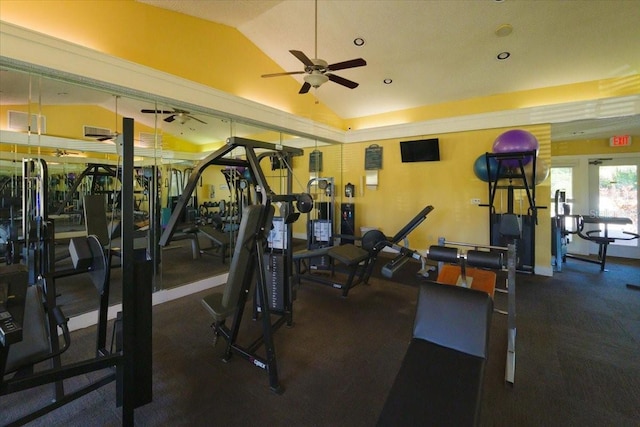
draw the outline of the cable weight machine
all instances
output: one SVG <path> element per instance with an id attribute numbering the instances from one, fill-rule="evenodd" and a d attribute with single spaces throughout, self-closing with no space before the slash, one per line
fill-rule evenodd
<path id="1" fill-rule="evenodd" d="M 490 222 L 490 245 L 504 247 L 511 243 L 514 226 L 513 221 L 517 221 L 520 232 L 520 236 L 516 239 L 516 253 L 517 257 L 516 266 L 517 271 L 534 274 L 535 268 L 535 227 L 537 223 L 537 210 L 547 208 L 542 206 L 537 206 L 535 202 L 536 150 L 506 153 L 485 153 L 485 158 L 488 177 L 489 203 L 478 205 L 489 208 Z M 516 190 L 524 190 L 528 206 L 526 213 L 521 210 L 518 214 L 515 209 Z M 500 213 L 496 207 L 496 197 L 498 189 L 506 191 L 507 204 L 506 211 Z M 532 163 L 532 170 L 530 178 L 524 169 L 528 162 Z M 509 234 L 503 231 L 509 229 Z"/>
<path id="2" fill-rule="evenodd" d="M 335 196 L 334 179 L 331 177 L 319 177 L 310 179 L 307 185 L 307 193 L 311 195 L 314 200 L 314 209 L 307 213 L 307 250 L 313 250 L 333 246 L 334 230 L 334 216 Z M 331 269 L 331 264 L 329 258 L 325 255 L 311 258 L 309 262 L 309 268 L 312 270 L 320 270 L 325 271 Z"/>

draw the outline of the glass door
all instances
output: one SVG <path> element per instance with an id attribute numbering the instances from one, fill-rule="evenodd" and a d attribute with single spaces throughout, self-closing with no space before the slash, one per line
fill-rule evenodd
<path id="1" fill-rule="evenodd" d="M 603 218 L 603 223 L 593 224 L 589 228 L 603 230 L 607 227 L 609 235 L 617 238 L 609 247 L 607 255 L 640 259 L 640 244 L 639 239 L 632 239 L 630 233 L 639 233 L 638 188 L 638 173 L 640 169 L 640 158 L 619 158 L 615 159 L 593 159 L 589 161 L 590 167 L 589 173 L 590 197 L 590 215 Z M 591 251 L 597 253 L 597 245 L 594 244 Z M 609 223 L 604 218 L 617 218 Z"/>

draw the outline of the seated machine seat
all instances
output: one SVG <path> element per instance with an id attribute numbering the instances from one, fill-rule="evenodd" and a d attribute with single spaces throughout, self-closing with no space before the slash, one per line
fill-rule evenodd
<path id="1" fill-rule="evenodd" d="M 299 250 L 293 253 L 292 256 L 293 261 L 299 261 L 303 259 L 313 258 L 316 257 L 328 255 L 328 252 L 331 247 L 321 247 L 323 248 L 309 249 Z"/>
<path id="2" fill-rule="evenodd" d="M 354 245 L 346 244 L 347 245 L 342 245 L 330 247 L 327 253 L 329 257 L 342 263 L 348 266 L 352 266 L 356 265 L 370 257 L 370 252 Z"/>
<path id="3" fill-rule="evenodd" d="M 218 323 L 222 322 L 233 314 L 237 307 L 234 305 L 229 305 L 228 301 L 223 301 L 224 293 L 213 293 L 206 296 L 202 299 L 202 303 L 204 307 L 207 311 L 213 318 L 214 322 Z"/>
<path id="4" fill-rule="evenodd" d="M 6 362 L 5 372 L 12 372 L 24 366 L 40 361 L 51 352 L 49 338 L 47 328 L 47 321 L 43 306 L 42 290 L 39 286 L 33 285 L 28 287 L 25 302 L 23 328 L 23 340 L 10 346 Z"/>
<path id="5" fill-rule="evenodd" d="M 378 253 L 382 245 L 386 243 L 386 238 L 383 233 L 378 230 L 369 230 L 362 239 L 362 248 L 352 244 L 347 244 L 308 250 L 298 251 L 293 254 L 293 259 L 295 266 L 295 272 L 298 284 L 302 275 L 312 281 L 327 285 L 338 289 L 342 289 L 342 294 L 345 298 L 351 288 L 362 282 L 367 283 L 369 278 Z M 328 256 L 332 263 L 332 274 L 335 261 L 340 262 L 348 268 L 348 276 L 346 282 L 342 283 L 312 274 L 303 274 L 301 267 L 302 260 L 320 256 Z"/>

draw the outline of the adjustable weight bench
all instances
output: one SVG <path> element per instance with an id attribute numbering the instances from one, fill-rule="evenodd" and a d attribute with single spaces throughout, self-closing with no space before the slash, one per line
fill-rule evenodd
<path id="1" fill-rule="evenodd" d="M 228 253 L 231 246 L 231 238 L 230 233 L 221 231 L 211 226 L 207 225 L 201 225 L 197 227 L 197 231 L 203 236 L 210 240 L 212 244 L 212 248 L 216 248 L 221 258 L 223 264 L 225 264 Z"/>
<path id="2" fill-rule="evenodd" d="M 180 231 L 175 233 L 172 237 L 172 241 L 186 240 L 190 240 L 191 244 L 192 253 L 192 257 L 194 260 L 200 258 L 200 249 L 198 237 L 198 227 L 188 227 Z"/>
<path id="3" fill-rule="evenodd" d="M 439 262 L 438 275 L 436 281 L 439 283 L 459 286 L 484 291 L 493 298 L 496 284 L 496 273 L 485 269 L 501 270 L 503 267 L 503 256 L 502 252 L 496 251 L 492 252 L 488 251 L 472 250 L 468 250 L 464 256 L 459 255 L 458 248 L 432 245 L 427 254 L 427 258 Z M 444 263 L 458 264 L 457 265 L 445 264 Z"/>
<path id="4" fill-rule="evenodd" d="M 425 220 L 427 216 L 434 208 L 430 204 L 419 212 L 416 216 L 391 238 L 387 237 L 379 230 L 369 230 L 362 236 L 360 248 L 353 244 L 348 244 L 295 252 L 293 257 L 296 279 L 299 284 L 302 277 L 311 281 L 331 286 L 338 289 L 342 289 L 342 296 L 346 297 L 350 289 L 360 283 L 367 283 L 373 269 L 378 254 L 384 247 L 394 245 L 405 239 L 413 230 Z M 347 282 L 343 283 L 309 272 L 303 271 L 301 265 L 304 260 L 325 255 L 329 257 L 332 268 L 331 272 L 333 276 L 333 269 L 336 261 L 346 266 L 348 270 Z"/>
<path id="5" fill-rule="evenodd" d="M 437 425 L 470 426 L 477 425 L 479 417 L 484 370 L 488 351 L 488 344 L 493 305 L 491 297 L 485 292 L 457 286 L 451 286 L 428 281 L 420 285 L 412 339 L 377 422 L 377 426 L 420 426 Z"/>
<path id="6" fill-rule="evenodd" d="M 296 280 L 300 282 L 301 277 L 314 282 L 328 285 L 342 290 L 342 296 L 346 297 L 350 289 L 362 282 L 367 283 L 369 267 L 375 259 L 373 255 L 374 247 L 358 247 L 352 244 L 342 245 L 295 252 L 292 256 L 295 268 Z M 324 277 L 316 274 L 306 273 L 302 270 L 301 264 L 303 260 L 320 256 L 328 256 L 331 262 L 331 277 Z M 334 271 L 335 260 L 347 267 L 348 271 L 348 277 L 346 283 L 339 282 L 332 279 Z M 372 233 L 376 231 L 373 230 L 366 233 Z"/>

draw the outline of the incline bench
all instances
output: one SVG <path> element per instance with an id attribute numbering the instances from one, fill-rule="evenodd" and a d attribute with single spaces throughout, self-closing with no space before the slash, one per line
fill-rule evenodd
<path id="1" fill-rule="evenodd" d="M 377 426 L 424 426 L 435 425 L 470 426 L 478 424 L 484 369 L 487 356 L 489 335 L 493 306 L 492 298 L 485 292 L 467 288 L 424 281 L 420 286 L 412 339 L 378 420 Z"/>

